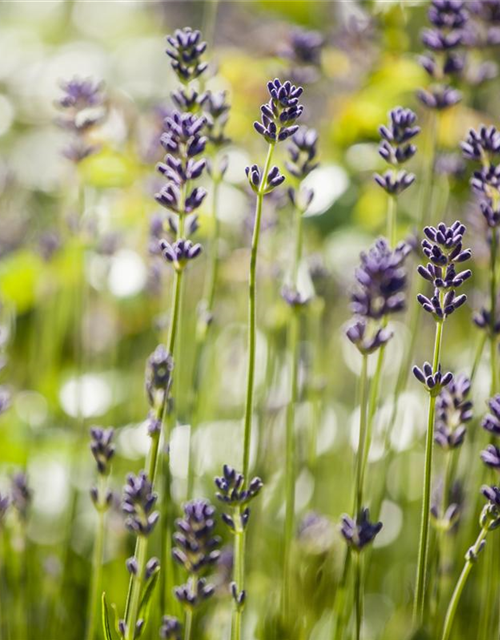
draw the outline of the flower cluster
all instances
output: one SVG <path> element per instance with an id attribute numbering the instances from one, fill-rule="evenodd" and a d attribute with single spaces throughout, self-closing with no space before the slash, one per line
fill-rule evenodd
<path id="1" fill-rule="evenodd" d="M 368 544 L 372 542 L 381 530 L 383 526 L 382 522 L 371 523 L 369 519 L 369 510 L 366 508 L 362 508 L 355 519 L 354 519 L 345 514 L 342 518 L 340 531 L 347 543 L 354 551 L 359 552 Z"/>
<path id="2" fill-rule="evenodd" d="M 217 562 L 219 554 L 220 539 L 214 535 L 215 523 L 214 514 L 216 509 L 206 500 L 194 500 L 184 505 L 184 517 L 176 521 L 177 532 L 173 535 L 176 546 L 172 552 L 174 559 L 184 567 L 190 578 L 189 582 L 175 589 L 175 595 L 180 602 L 189 607 L 194 607 L 214 594 L 214 587 L 206 582 L 202 575 Z"/>
<path id="3" fill-rule="evenodd" d="M 256 477 L 251 480 L 247 488 L 245 488 L 244 476 L 228 465 L 223 465 L 223 475 L 215 478 L 215 484 L 218 490 L 216 495 L 219 500 L 225 504 L 234 507 L 238 507 L 238 511 L 240 515 L 239 521 L 235 522 L 235 518 L 225 513 L 222 516 L 223 521 L 233 530 L 246 528 L 250 514 L 250 509 L 248 505 L 260 492 L 263 486 L 261 479 Z"/>
<path id="4" fill-rule="evenodd" d="M 160 245 L 162 253 L 166 260 L 173 263 L 176 268 L 182 268 L 186 262 L 195 258 L 202 252 L 202 246 L 198 243 L 194 244 L 191 240 L 180 239 L 171 244 L 165 240 L 161 240 Z"/>
<path id="5" fill-rule="evenodd" d="M 200 157 L 204 152 L 208 139 L 206 133 L 216 138 L 215 128 L 217 121 L 222 128 L 227 116 L 225 103 L 204 93 L 201 96 L 192 84 L 207 69 L 207 63 L 202 61 L 201 57 L 206 49 L 206 43 L 202 42 L 200 32 L 187 28 L 177 31 L 166 39 L 170 46 L 167 50 L 173 68 L 182 83 L 183 87 L 173 93 L 172 97 L 179 110 L 173 110 L 164 120 L 164 131 L 159 140 L 166 152 L 164 161 L 159 163 L 157 169 L 168 180 L 154 197 L 158 203 L 179 219 L 179 223 L 175 224 L 176 240 L 187 242 L 188 231 L 196 230 L 197 226 L 186 228 L 185 221 L 186 216 L 197 211 L 203 202 L 207 194 L 206 190 L 197 186 L 192 186 L 192 182 L 200 178 L 206 166 L 206 159 Z M 165 258 L 177 268 L 184 268 L 186 260 L 169 259 L 176 251 L 163 251 Z M 217 116 L 207 117 L 201 113 L 203 105 Z"/>
<path id="6" fill-rule="evenodd" d="M 481 211 L 489 228 L 497 228 L 500 224 L 500 166 L 493 163 L 500 152 L 500 134 L 494 126 L 488 127 L 482 125 L 478 131 L 471 129 L 466 140 L 461 145 L 464 157 L 473 161 L 479 161 L 482 165 L 480 169 L 474 172 L 471 181 L 471 187 L 480 199 L 480 205 Z"/>
<path id="7" fill-rule="evenodd" d="M 441 391 L 445 387 L 453 381 L 453 374 L 450 372 L 442 373 L 440 364 L 439 364 L 435 373 L 432 366 L 429 362 L 424 362 L 422 368 L 415 365 L 412 370 L 414 375 L 417 379 L 417 380 L 423 384 L 428 392 L 433 396 L 437 396 Z"/>
<path id="8" fill-rule="evenodd" d="M 351 308 L 355 316 L 355 321 L 346 329 L 347 336 L 357 347 L 361 353 L 367 354 L 372 352 L 387 342 L 393 334 L 384 327 L 377 326 L 379 322 L 390 315 L 405 310 L 405 291 L 407 284 L 407 278 L 403 263 L 411 248 L 405 243 L 400 243 L 392 252 L 385 238 L 379 238 L 368 252 L 361 253 L 361 265 L 354 271 L 358 286 L 353 292 L 351 298 Z M 376 324 L 374 331 L 368 330 L 368 322 L 373 320 Z"/>
<path id="9" fill-rule="evenodd" d="M 471 0 L 468 5 L 469 10 L 477 21 L 476 28 L 468 33 L 468 43 L 473 46 L 478 47 L 487 47 L 498 46 L 500 43 L 500 4 L 499 0 Z"/>
<path id="10" fill-rule="evenodd" d="M 448 383 L 446 387 L 441 390 L 437 400 L 437 420 L 435 432 L 435 442 L 446 451 L 460 447 L 464 440 L 466 432 L 465 424 L 471 420 L 473 415 L 472 409 L 473 405 L 469 397 L 471 382 L 467 376 L 463 375 L 459 375 Z"/>
<path id="11" fill-rule="evenodd" d="M 437 321 L 442 321 L 466 302 L 466 294 L 456 295 L 456 289 L 462 285 L 473 273 L 469 270 L 456 273 L 456 265 L 471 259 L 471 250 L 463 248 L 463 238 L 466 228 L 462 223 L 456 220 L 449 228 L 442 222 L 436 227 L 425 227 L 424 232 L 427 237 L 422 242 L 422 249 L 425 255 L 430 261 L 427 266 L 419 265 L 418 272 L 424 279 L 432 283 L 434 287 L 434 295 L 430 298 L 422 294 L 418 294 L 417 299 L 422 306 L 427 312 L 432 314 Z"/>
<path id="12" fill-rule="evenodd" d="M 267 84 L 270 97 L 269 101 L 261 106 L 261 121 L 254 122 L 254 127 L 257 132 L 265 138 L 267 142 L 274 144 L 277 142 L 285 140 L 293 135 L 298 129 L 298 125 L 295 124 L 296 120 L 300 117 L 303 111 L 303 106 L 299 104 L 299 99 L 303 92 L 302 87 L 298 87 L 294 85 L 289 81 L 283 83 L 277 78 Z"/>
<path id="13" fill-rule="evenodd" d="M 227 101 L 227 95 L 225 91 L 215 92 L 207 91 L 202 100 L 203 111 L 206 117 L 206 133 L 209 143 L 217 150 L 231 141 L 227 136 L 225 130 L 229 115 L 230 105 Z"/>
<path id="14" fill-rule="evenodd" d="M 490 413 L 485 416 L 482 422 L 482 427 L 487 431 L 492 434 L 496 436 L 500 436 L 500 395 L 496 395 L 489 400 L 488 404 L 490 409 Z"/>
<path id="15" fill-rule="evenodd" d="M 99 147 L 90 140 L 92 130 L 104 120 L 106 114 L 105 103 L 105 96 L 103 92 L 103 84 L 89 78 L 81 79 L 76 77 L 71 80 L 62 82 L 61 87 L 63 95 L 56 101 L 56 105 L 65 113 L 56 119 L 56 124 L 72 134 L 72 140 L 63 150 L 63 155 L 74 163 L 78 163 L 98 151 Z"/>
<path id="16" fill-rule="evenodd" d="M 382 125 L 379 129 L 382 140 L 379 146 L 379 155 L 394 168 L 405 163 L 415 155 L 417 148 L 411 141 L 419 134 L 420 128 L 415 125 L 416 115 L 413 110 L 397 107 L 389 112 L 389 126 Z M 375 174 L 375 180 L 388 194 L 397 195 L 401 193 L 411 185 L 415 179 L 414 175 L 403 170 L 398 172 L 393 169 L 386 172 L 382 175 Z"/>
<path id="17" fill-rule="evenodd" d="M 480 521 L 481 526 L 486 527 L 490 531 L 500 527 L 500 488 L 497 486 L 491 486 L 485 485 L 481 488 L 481 492 L 488 501 L 481 514 Z"/>
<path id="18" fill-rule="evenodd" d="M 114 428 L 104 429 L 97 427 L 92 427 L 90 430 L 91 439 L 90 448 L 97 465 L 97 470 L 100 475 L 108 475 L 110 470 L 110 461 L 115 452 L 115 447 L 113 443 L 114 433 Z"/>
<path id="19" fill-rule="evenodd" d="M 463 0 L 433 0 L 427 14 L 432 27 L 424 30 L 422 34 L 422 42 L 430 52 L 420 58 L 420 63 L 430 77 L 433 83 L 428 90 L 419 90 L 418 95 L 421 102 L 428 108 L 439 110 L 447 109 L 462 100 L 460 92 L 448 85 L 454 77 L 460 77 L 464 70 L 465 64 L 465 57 L 459 48 L 465 43 L 465 31 L 468 19 L 468 14 Z"/>
<path id="20" fill-rule="evenodd" d="M 170 616 L 164 616 L 162 619 L 162 623 L 160 629 L 159 636 L 164 640 L 181 640 L 182 634 L 182 628 L 180 623 L 178 619 L 174 617 Z"/>
<path id="21" fill-rule="evenodd" d="M 171 59 L 171 65 L 173 69 L 182 83 L 187 83 L 199 77 L 207 68 L 208 64 L 200 59 L 205 52 L 207 47 L 206 43 L 202 41 L 200 31 L 187 27 L 183 29 L 177 29 L 173 35 L 167 36 L 167 41 L 170 47 L 166 49 L 166 53 Z"/>
<path id="22" fill-rule="evenodd" d="M 125 523 L 126 528 L 137 535 L 147 536 L 152 532 L 159 518 L 159 513 L 153 510 L 157 499 L 157 495 L 153 493 L 152 485 L 145 472 L 141 471 L 137 476 L 130 474 L 127 477 L 127 482 L 124 489 L 122 508 L 127 517 Z"/>

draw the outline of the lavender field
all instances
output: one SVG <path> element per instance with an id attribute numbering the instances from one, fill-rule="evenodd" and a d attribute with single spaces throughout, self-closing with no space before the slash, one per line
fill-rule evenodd
<path id="1" fill-rule="evenodd" d="M 0 640 L 490 640 L 500 637 L 500 359 L 500 0 L 165 1 L 13 0 L 0 4 Z"/>

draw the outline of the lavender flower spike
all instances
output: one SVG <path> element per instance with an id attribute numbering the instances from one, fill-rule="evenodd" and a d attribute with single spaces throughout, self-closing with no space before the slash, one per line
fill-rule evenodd
<path id="1" fill-rule="evenodd" d="M 136 476 L 130 473 L 127 478 L 127 482 L 124 489 L 122 508 L 127 517 L 125 524 L 128 530 L 139 536 L 148 536 L 154 528 L 159 518 L 159 513 L 153 510 L 158 496 L 152 492 L 152 485 L 143 470 Z"/>
<path id="2" fill-rule="evenodd" d="M 473 415 L 472 410 L 473 404 L 468 398 L 471 385 L 470 379 L 464 375 L 460 375 L 448 383 L 445 388 L 443 387 L 437 399 L 436 405 L 437 409 L 437 421 L 435 433 L 435 442 L 445 450 L 450 450 L 461 446 L 464 440 L 466 432 L 465 424 L 471 420 Z"/>
<path id="3" fill-rule="evenodd" d="M 104 429 L 97 427 L 92 427 L 90 431 L 91 439 L 91 443 L 90 445 L 91 451 L 96 461 L 98 473 L 101 475 L 108 475 L 110 470 L 110 461 L 115 452 L 115 447 L 113 443 L 114 431 L 112 428 Z"/>
<path id="4" fill-rule="evenodd" d="M 198 78 L 207 68 L 207 63 L 201 61 L 201 56 L 206 52 L 207 44 L 201 40 L 201 32 L 187 27 L 185 28 L 176 30 L 174 34 L 167 37 L 167 41 L 170 46 L 166 51 L 167 55 L 171 58 L 171 65 L 181 82 L 186 83 Z"/>
<path id="5" fill-rule="evenodd" d="M 303 111 L 303 106 L 299 104 L 299 99 L 303 91 L 302 87 L 297 87 L 288 81 L 282 83 L 278 78 L 268 83 L 268 89 L 270 96 L 270 100 L 261 107 L 261 122 L 254 122 L 254 127 L 258 133 L 262 135 L 269 143 L 275 143 L 286 139 L 295 134 L 299 127 L 295 124 L 296 120 L 300 117 Z"/>
<path id="6" fill-rule="evenodd" d="M 182 628 L 180 623 L 178 619 L 174 617 L 168 616 L 164 616 L 162 620 L 162 624 L 160 628 L 160 637 L 164 640 L 181 640 L 182 634 Z"/>

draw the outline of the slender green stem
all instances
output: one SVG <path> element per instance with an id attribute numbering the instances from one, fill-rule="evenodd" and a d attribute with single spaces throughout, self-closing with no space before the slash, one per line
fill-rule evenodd
<path id="1" fill-rule="evenodd" d="M 481 333 L 476 350 L 475 357 L 474 355 L 473 365 L 471 369 L 470 377 L 471 385 L 476 375 L 477 370 L 481 360 L 488 337 L 487 331 L 481 331 Z"/>
<path id="2" fill-rule="evenodd" d="M 98 519 L 93 551 L 92 566 L 92 573 L 87 617 L 86 640 L 93 640 L 95 636 L 96 614 L 97 608 L 101 595 L 102 568 L 105 527 L 105 505 L 102 503 L 105 498 L 105 479 L 100 474 L 98 491 L 99 503 L 97 507 L 97 511 Z"/>
<path id="3" fill-rule="evenodd" d="M 234 580 L 238 592 L 244 591 L 245 586 L 245 529 L 242 525 L 241 517 L 242 513 L 241 506 L 236 506 L 234 518 L 235 528 L 234 557 Z M 231 640 L 241 640 L 242 614 L 242 606 L 234 600 L 234 606 L 232 619 L 231 636 Z"/>
<path id="4" fill-rule="evenodd" d="M 475 559 L 480 551 L 483 540 L 486 538 L 488 531 L 488 527 L 483 527 L 474 545 L 466 557 L 466 561 L 457 583 L 448 607 L 447 611 L 441 640 L 447 640 L 451 637 L 451 632 L 455 616 L 461 596 L 469 575 L 474 563 Z"/>
<path id="5" fill-rule="evenodd" d="M 257 194 L 255 218 L 252 241 L 249 275 L 249 310 L 248 321 L 249 325 L 248 340 L 248 360 L 247 383 L 244 424 L 243 474 L 246 481 L 248 480 L 250 453 L 254 387 L 256 347 L 256 271 L 262 212 L 267 177 L 276 143 L 270 143 L 262 175 L 262 182 Z"/>
<path id="6" fill-rule="evenodd" d="M 295 502 L 296 451 L 295 432 L 295 409 L 298 398 L 299 345 L 300 318 L 298 309 L 292 309 L 292 314 L 289 332 L 289 351 L 292 359 L 291 366 L 291 396 L 287 407 L 286 422 L 286 469 L 285 473 L 286 499 L 284 549 L 283 596 L 283 618 L 287 620 L 290 613 L 290 598 L 292 586 L 292 574 L 291 551 L 294 530 Z"/>
<path id="7" fill-rule="evenodd" d="M 387 239 L 392 249 L 396 246 L 396 237 L 397 202 L 395 196 L 390 196 L 388 202 L 387 225 Z"/>
<path id="8" fill-rule="evenodd" d="M 138 535 L 135 556 L 137 563 L 137 573 L 132 576 L 132 585 L 130 597 L 129 616 L 127 622 L 126 640 L 134 640 L 135 636 L 135 632 L 139 614 L 139 608 L 141 599 L 147 553 L 148 539 L 145 535 Z"/>
<path id="9" fill-rule="evenodd" d="M 362 365 L 360 377 L 360 411 L 359 432 L 358 449 L 356 459 L 355 497 L 354 506 L 354 519 L 357 515 L 363 503 L 364 466 L 363 462 L 365 457 L 367 423 L 368 378 L 368 355 L 362 355 Z"/>
<path id="10" fill-rule="evenodd" d="M 416 581 L 413 616 L 414 623 L 418 626 L 423 622 L 425 598 L 425 587 L 427 574 L 430 508 L 431 494 L 432 466 L 436 396 L 431 393 L 429 400 L 428 419 L 426 439 L 426 444 L 422 509 L 421 524 Z M 433 373 L 437 372 L 440 361 L 443 326 L 443 321 L 437 321 L 436 330 L 433 363 Z"/>
<path id="11" fill-rule="evenodd" d="M 360 640 L 363 616 L 363 595 L 362 572 L 362 562 L 361 553 L 355 553 L 355 574 L 354 597 L 354 602 L 356 625 L 356 631 L 355 636 L 356 640 Z"/>

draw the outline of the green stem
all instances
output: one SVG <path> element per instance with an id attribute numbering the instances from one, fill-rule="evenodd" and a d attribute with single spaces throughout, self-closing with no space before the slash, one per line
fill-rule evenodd
<path id="1" fill-rule="evenodd" d="M 242 513 L 241 506 L 236 506 L 234 516 L 235 530 L 234 555 L 234 580 L 238 592 L 244 591 L 245 586 L 245 529 L 242 525 L 241 517 Z M 231 631 L 231 640 L 241 640 L 242 614 L 242 606 L 233 599 L 233 611 Z"/>
<path id="2" fill-rule="evenodd" d="M 480 340 L 479 338 L 478 344 L 473 362 L 473 365 L 471 369 L 470 377 L 471 385 L 476 375 L 477 370 L 481 360 L 488 337 L 487 331 L 481 331 Z"/>
<path id="3" fill-rule="evenodd" d="M 185 619 L 184 640 L 191 640 L 192 635 L 193 613 L 192 609 L 188 608 L 186 611 Z"/>
<path id="4" fill-rule="evenodd" d="M 480 551 L 481 545 L 483 541 L 486 537 L 488 532 L 488 527 L 483 527 L 477 539 L 470 552 L 466 557 L 467 558 L 461 574 L 458 580 L 447 610 L 443 632 L 440 640 L 448 640 L 450 637 L 453 623 L 460 599 L 475 559 Z"/>
<path id="5" fill-rule="evenodd" d="M 359 431 L 358 450 L 356 460 L 355 498 L 354 505 L 354 517 L 355 519 L 363 503 L 364 464 L 366 441 L 367 422 L 368 378 L 368 355 L 362 355 L 362 365 L 360 377 L 360 414 Z"/>
<path id="6" fill-rule="evenodd" d="M 334 640 L 343 640 L 344 636 L 345 620 L 345 599 L 352 554 L 351 548 L 347 546 L 342 575 L 335 595 L 334 610 L 334 631 L 333 636 Z"/>
<path id="7" fill-rule="evenodd" d="M 98 603 L 100 600 L 101 593 L 102 570 L 103 552 L 105 529 L 105 507 L 102 503 L 105 498 L 105 482 L 102 476 L 99 476 L 99 485 L 98 489 L 99 503 L 97 506 L 98 519 L 95 542 L 94 543 L 92 565 L 92 574 L 87 617 L 86 640 L 93 640 L 95 636 L 96 614 Z"/>
<path id="8" fill-rule="evenodd" d="M 286 416 L 286 473 L 285 477 L 286 493 L 286 503 L 285 526 L 284 551 L 283 596 L 283 618 L 287 620 L 290 613 L 290 598 L 292 587 L 292 574 L 291 549 L 294 531 L 295 499 L 296 448 L 295 435 L 295 409 L 298 398 L 299 345 L 300 313 L 299 309 L 292 309 L 292 314 L 289 335 L 289 351 L 292 359 L 291 368 L 291 393 Z"/>
<path id="9" fill-rule="evenodd" d="M 136 627 L 138 619 L 140 602 L 142 593 L 143 581 L 147 554 L 148 538 L 143 535 L 138 535 L 135 556 L 137 563 L 137 574 L 131 576 L 132 580 L 130 597 L 129 614 L 127 622 L 126 640 L 134 640 Z"/>
<path id="10" fill-rule="evenodd" d="M 247 385 L 245 406 L 244 429 L 243 470 L 244 479 L 248 482 L 253 404 L 256 348 L 256 269 L 263 203 L 267 178 L 275 146 L 275 143 L 270 143 L 262 175 L 262 181 L 257 196 L 255 217 L 252 241 L 249 275 L 249 308 L 248 321 L 249 325 L 248 342 L 248 360 Z"/>
<path id="11" fill-rule="evenodd" d="M 425 586 L 427 573 L 428 555 L 429 525 L 431 493 L 432 465 L 435 415 L 436 395 L 431 394 L 429 399 L 428 420 L 427 428 L 422 508 L 421 525 L 418 558 L 416 584 L 413 615 L 414 624 L 419 626 L 423 623 L 425 598 Z M 437 372 L 440 361 L 442 339 L 443 321 L 437 321 L 436 330 L 433 363 L 433 373 Z"/>
<path id="12" fill-rule="evenodd" d="M 363 616 L 363 598 L 362 575 L 362 559 L 360 553 L 355 553 L 355 576 L 354 597 L 354 601 L 356 625 L 356 632 L 355 636 L 356 640 L 360 640 Z"/>
<path id="13" fill-rule="evenodd" d="M 396 245 L 396 226 L 397 206 L 397 202 L 395 196 L 390 196 L 388 203 L 387 226 L 387 239 L 390 244 L 390 247 L 394 249 Z"/>

